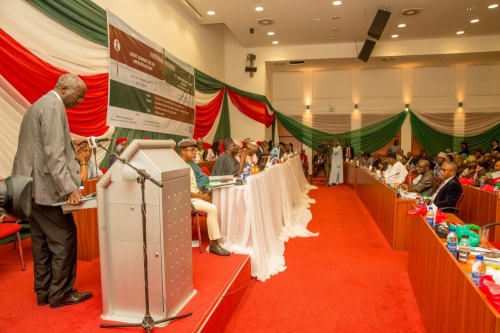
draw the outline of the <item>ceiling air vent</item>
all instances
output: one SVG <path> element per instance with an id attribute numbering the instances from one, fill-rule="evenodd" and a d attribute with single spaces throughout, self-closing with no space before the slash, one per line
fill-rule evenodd
<path id="1" fill-rule="evenodd" d="M 264 26 L 269 26 L 274 24 L 274 19 L 272 18 L 268 18 L 264 19 L 256 19 L 257 24 Z"/>
<path id="2" fill-rule="evenodd" d="M 411 8 L 409 9 L 402 9 L 400 13 L 399 14 L 400 17 L 410 17 L 418 15 L 422 12 L 423 8 Z"/>
<path id="3" fill-rule="evenodd" d="M 287 64 L 284 62 L 274 62 L 273 64 L 276 66 L 283 66 Z"/>
<path id="4" fill-rule="evenodd" d="M 289 61 L 290 65 L 303 65 L 304 63 L 304 61 L 290 61 L 290 63 Z"/>

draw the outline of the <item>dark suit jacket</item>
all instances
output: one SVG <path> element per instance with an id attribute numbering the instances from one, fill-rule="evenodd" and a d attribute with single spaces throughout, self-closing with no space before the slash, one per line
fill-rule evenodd
<path id="1" fill-rule="evenodd" d="M 28 109 L 23 118 L 20 129 L 17 152 L 14 160 L 12 174 L 23 176 L 33 177 L 33 185 L 32 196 L 38 205 L 50 205 L 64 199 L 80 186 L 81 182 L 79 173 L 80 167 L 76 159 L 76 153 L 72 144 L 65 107 L 62 101 L 51 91 L 39 99 Z"/>
<path id="2" fill-rule="evenodd" d="M 459 198 L 462 193 L 462 187 L 457 177 L 454 177 L 440 189 L 434 200 L 434 204 L 439 208 L 446 207 L 455 207 L 456 204 Z M 448 210 L 443 210 L 446 212 Z"/>
<path id="3" fill-rule="evenodd" d="M 343 159 L 345 159 L 347 154 L 347 149 L 350 149 L 350 159 L 352 159 L 356 157 L 354 154 L 354 148 L 351 146 L 347 147 L 344 147 L 343 150 Z"/>

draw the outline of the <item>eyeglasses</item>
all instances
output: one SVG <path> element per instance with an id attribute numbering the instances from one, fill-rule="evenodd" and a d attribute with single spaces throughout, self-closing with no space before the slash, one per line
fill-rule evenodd
<path id="1" fill-rule="evenodd" d="M 69 88 L 69 90 L 73 92 L 77 98 L 77 99 L 80 103 L 84 98 L 85 97 L 78 94 L 72 89 Z"/>
<path id="2" fill-rule="evenodd" d="M 454 171 L 452 169 L 441 169 L 441 173 L 442 172 Z"/>
<path id="3" fill-rule="evenodd" d="M 185 148 L 186 151 L 191 152 L 195 152 L 196 150 L 196 148 L 189 148 L 191 149 Z"/>

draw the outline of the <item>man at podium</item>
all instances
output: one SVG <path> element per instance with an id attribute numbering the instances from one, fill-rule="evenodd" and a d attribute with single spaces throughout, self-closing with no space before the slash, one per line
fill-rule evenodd
<path id="1" fill-rule="evenodd" d="M 190 181 L 191 201 L 196 210 L 207 214 L 207 223 L 208 233 L 210 240 L 209 252 L 221 256 L 229 256 L 230 252 L 221 247 L 218 241 L 221 237 L 217 214 L 217 207 L 211 203 L 211 195 L 200 191 L 197 185 L 194 173 L 191 167 L 189 167 L 190 177 Z M 179 142 L 178 145 L 180 157 L 188 164 L 196 157 L 197 143 L 188 138 Z"/>

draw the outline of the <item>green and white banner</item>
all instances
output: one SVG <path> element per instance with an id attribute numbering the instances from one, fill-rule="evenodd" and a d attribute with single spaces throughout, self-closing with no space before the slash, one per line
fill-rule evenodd
<path id="1" fill-rule="evenodd" d="M 194 68 L 175 57 L 160 46 L 154 43 L 134 30 L 127 24 L 109 11 L 107 11 L 108 22 L 109 64 L 109 93 L 107 117 L 106 125 L 192 137 L 195 121 L 195 85 Z"/>

